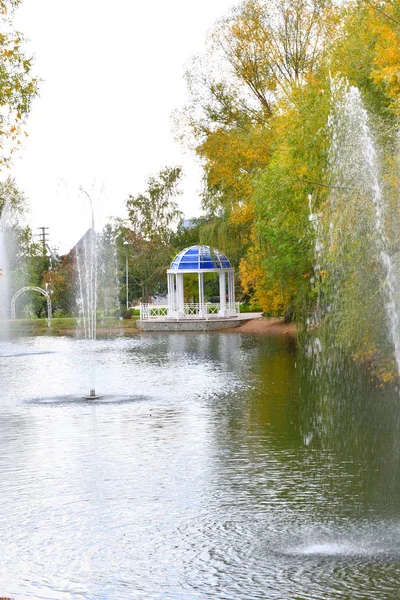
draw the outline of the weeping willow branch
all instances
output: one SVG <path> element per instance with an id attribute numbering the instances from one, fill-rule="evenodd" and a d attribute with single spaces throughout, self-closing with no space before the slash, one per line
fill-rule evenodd
<path id="1" fill-rule="evenodd" d="M 398 24 L 399 26 L 400 22 L 388 14 L 377 6 L 376 4 L 377 3 L 370 0 L 365 0 L 367 4 L 368 4 L 377 12 L 381 14 L 386 18 L 390 20 L 396 24 L 397 26 Z"/>
<path id="2" fill-rule="evenodd" d="M 350 186 L 346 186 L 334 185 L 318 182 L 297 177 L 296 180 L 304 184 L 314 185 L 319 187 L 323 187 L 331 189 L 348 190 L 354 191 L 358 189 L 358 188 Z"/>

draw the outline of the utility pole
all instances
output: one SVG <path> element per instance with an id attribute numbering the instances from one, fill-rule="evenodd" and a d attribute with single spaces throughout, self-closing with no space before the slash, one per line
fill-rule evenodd
<path id="1" fill-rule="evenodd" d="M 42 248 L 43 257 L 45 257 L 47 253 L 48 239 L 48 235 L 49 235 L 46 230 L 50 229 L 47 227 L 40 227 L 38 228 L 41 232 L 42 233 L 36 235 L 41 238 Z"/>

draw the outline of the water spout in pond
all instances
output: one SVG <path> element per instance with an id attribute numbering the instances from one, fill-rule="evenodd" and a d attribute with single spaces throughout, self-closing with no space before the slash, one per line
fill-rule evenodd
<path id="1" fill-rule="evenodd" d="M 400 281 L 398 265 L 391 254 L 385 220 L 386 209 L 379 156 L 380 149 L 373 135 L 373 126 L 362 101 L 360 91 L 343 80 L 334 78 L 331 83 L 332 108 L 328 121 L 328 130 L 331 141 L 328 159 L 329 195 L 324 211 L 322 223 L 317 220 L 311 205 L 310 216 L 316 240 L 315 251 L 316 272 L 315 283 L 317 291 L 319 317 L 330 329 L 329 355 L 333 345 L 338 347 L 349 342 L 346 333 L 354 322 L 363 317 L 359 308 L 368 297 L 369 306 L 364 306 L 364 311 L 375 315 L 375 310 L 382 313 L 382 332 L 387 322 L 388 336 L 392 341 L 397 370 L 400 374 Z M 354 309 L 349 304 L 349 298 L 354 300 Z M 375 295 L 377 299 L 373 305 Z"/>
<path id="2" fill-rule="evenodd" d="M 118 285 L 115 246 L 109 236 L 106 240 L 105 235 L 95 231 L 95 223 L 93 205 L 89 194 L 82 189 L 81 190 L 90 199 L 91 217 L 91 226 L 78 243 L 75 248 L 77 289 L 76 300 L 78 316 L 78 324 L 83 331 L 84 338 L 88 343 L 89 394 L 85 398 L 94 399 L 101 397 L 96 393 L 96 377 L 93 353 L 97 335 L 97 320 L 100 312 L 103 315 L 110 314 L 116 307 L 118 303 Z"/>
<path id="3" fill-rule="evenodd" d="M 7 230 L 9 226 L 10 212 L 9 202 L 7 200 L 0 215 L 0 332 L 7 337 L 8 327 L 8 321 L 10 313 L 9 273 L 8 267 L 7 244 Z"/>
<path id="4" fill-rule="evenodd" d="M 78 299 L 79 315 L 84 332 L 84 336 L 86 340 L 96 340 L 96 324 L 97 302 L 98 256 L 98 237 L 94 229 L 90 228 L 80 241 L 76 249 L 76 260 L 78 279 Z"/>
<path id="5" fill-rule="evenodd" d="M 97 235 L 92 227 L 85 234 L 77 246 L 76 251 L 76 259 L 78 290 L 78 296 L 77 300 L 79 320 L 78 321 L 83 328 L 84 338 L 91 344 L 95 343 L 96 337 L 97 307 L 97 295 L 98 269 L 97 258 L 98 252 L 97 243 L 98 245 Z M 93 362 L 92 347 L 89 345 L 89 373 L 90 391 L 87 398 L 92 398 L 96 397 L 95 388 L 95 370 Z"/>

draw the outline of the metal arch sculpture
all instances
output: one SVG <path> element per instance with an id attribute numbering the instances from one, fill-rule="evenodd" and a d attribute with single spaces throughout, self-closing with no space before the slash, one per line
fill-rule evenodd
<path id="1" fill-rule="evenodd" d="M 11 301 L 11 319 L 16 319 L 16 311 L 15 307 L 17 298 L 23 293 L 27 291 L 36 291 L 42 294 L 46 298 L 47 304 L 47 323 L 50 328 L 51 323 L 52 311 L 51 299 L 49 292 L 46 290 L 37 286 L 26 286 L 17 291 L 14 295 Z"/>

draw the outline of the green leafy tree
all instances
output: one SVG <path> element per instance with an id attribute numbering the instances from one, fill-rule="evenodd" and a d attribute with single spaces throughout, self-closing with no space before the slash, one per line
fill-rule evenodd
<path id="1" fill-rule="evenodd" d="M 28 285 L 40 285 L 43 273 L 48 267 L 48 258 L 42 256 L 42 250 L 40 244 L 34 242 L 31 229 L 26 222 L 26 218 L 29 211 L 26 197 L 18 188 L 14 179 L 8 178 L 0 184 L 0 212 L 3 216 L 2 224 L 7 246 L 7 271 L 5 275 L 8 279 L 11 295 L 22 287 Z M 44 301 L 39 297 L 22 296 L 18 303 L 20 311 L 28 304 L 32 305 L 32 312 L 40 313 Z"/>
<path id="2" fill-rule="evenodd" d="M 389 287 L 394 286 L 380 260 L 379 243 L 391 255 L 393 268 L 400 274 L 398 235 L 400 227 L 398 136 L 400 113 L 400 5 L 398 0 L 359 0 L 338 3 L 322 0 L 246 0 L 220 21 L 211 34 L 206 55 L 196 59 L 186 75 L 192 100 L 181 113 L 182 137 L 189 138 L 204 167 L 204 205 L 207 215 L 198 237 L 226 251 L 239 266 L 241 284 L 248 298 L 261 305 L 268 314 L 307 320 L 317 306 L 327 305 L 318 325 L 320 338 L 343 354 L 369 364 L 381 382 L 390 379 L 393 350 L 385 315 Z M 354 85 L 361 95 L 357 124 L 348 124 L 345 110 L 336 114 L 338 81 L 354 96 Z M 377 235 L 374 202 L 378 180 L 384 205 L 381 211 L 381 235 Z M 341 168 L 346 184 L 336 175 L 332 155 L 342 135 L 339 155 L 344 161 Z M 368 189 L 366 183 L 371 177 L 373 143 L 377 149 L 375 183 Z M 325 251 L 324 264 L 315 258 L 316 243 L 320 238 Z M 371 130 L 369 155 L 364 146 L 367 127 Z M 366 108 L 369 114 L 368 126 L 361 123 Z"/>
<path id="3" fill-rule="evenodd" d="M 125 264 L 125 252 L 128 252 L 129 267 L 131 286 L 138 291 L 143 302 L 154 296 L 164 293 L 166 288 L 166 280 L 165 271 L 169 264 L 173 250 L 173 232 L 182 218 L 182 214 L 174 199 L 180 192 L 178 188 L 182 173 L 181 167 L 166 167 L 160 171 L 157 176 L 149 178 L 147 188 L 144 193 L 136 196 L 130 195 L 125 203 L 129 214 L 127 221 L 119 223 L 119 234 L 120 264 Z"/>
<path id="4" fill-rule="evenodd" d="M 310 170 L 301 153 L 302 127 L 308 119 L 315 120 L 313 112 L 318 104 L 318 90 L 330 50 L 340 31 L 341 7 L 329 0 L 245 0 L 219 21 L 211 33 L 206 54 L 195 60 L 186 74 L 191 100 L 182 112 L 180 122 L 185 139 L 189 130 L 194 148 L 201 160 L 204 170 L 203 206 L 209 216 L 201 235 L 208 243 L 226 251 L 235 265 L 244 264 L 239 273 L 248 294 L 257 294 L 256 301 L 275 314 L 292 314 L 296 286 L 305 287 L 301 279 L 310 257 L 297 242 L 301 237 L 300 230 L 307 219 L 307 184 L 299 183 L 302 170 Z M 266 282 L 266 263 L 275 262 Z M 270 219 L 279 219 L 280 229 L 270 226 Z M 291 132 L 284 122 L 288 117 L 295 130 Z M 301 97 L 310 85 L 311 91 L 305 100 Z M 284 139 L 286 135 L 292 136 L 296 146 Z M 302 258 L 299 262 L 294 256 L 299 252 Z M 317 159 L 314 152 L 312 171 Z M 283 174 L 285 183 L 279 179 Z"/>
<path id="5" fill-rule="evenodd" d="M 156 177 L 150 176 L 147 182 L 147 188 L 144 194 L 140 194 L 136 196 L 130 195 L 126 202 L 130 227 L 132 234 L 145 240 L 158 240 L 164 242 L 169 242 L 171 233 L 171 228 L 178 223 L 182 216 L 182 214 L 173 198 L 179 194 L 178 185 L 182 175 L 182 171 L 180 167 L 166 168 L 160 171 Z"/>
<path id="6" fill-rule="evenodd" d="M 52 265 L 52 268 L 44 271 L 41 281 L 42 287 L 46 287 L 46 283 L 51 294 L 51 298 L 53 311 L 64 316 L 68 316 L 72 314 L 76 314 L 76 303 L 75 299 L 76 293 L 76 287 L 75 283 L 76 277 L 76 272 L 74 258 L 70 253 L 61 257 L 59 262 Z"/>

